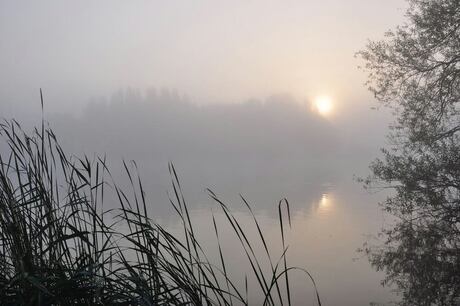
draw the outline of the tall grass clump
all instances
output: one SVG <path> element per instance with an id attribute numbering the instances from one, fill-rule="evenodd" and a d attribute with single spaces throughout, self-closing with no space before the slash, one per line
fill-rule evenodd
<path id="1" fill-rule="evenodd" d="M 104 158 L 78 157 L 67 155 L 59 145 L 55 135 L 44 123 L 28 135 L 15 120 L 0 123 L 0 305 L 249 305 L 248 291 L 260 290 L 264 305 L 291 305 L 291 293 L 288 273 L 294 269 L 304 271 L 314 286 L 317 303 L 321 305 L 313 278 L 306 270 L 288 266 L 286 254 L 285 231 L 290 222 L 289 204 L 285 199 L 279 203 L 279 219 L 283 250 L 280 258 L 275 258 L 267 244 L 262 230 L 249 204 L 242 198 L 254 221 L 260 241 L 250 241 L 242 225 L 229 209 L 212 191 L 208 190 L 210 196 L 221 210 L 241 245 L 241 249 L 249 264 L 252 276 L 256 281 L 256 286 L 249 286 L 247 279 L 237 280 L 231 279 L 219 238 L 219 225 L 213 217 L 213 222 L 219 258 L 214 261 L 208 258 L 195 233 L 189 210 L 182 193 L 177 174 L 172 164 L 169 165 L 173 192 L 169 202 L 176 212 L 182 225 L 182 235 L 175 235 L 149 217 L 149 204 L 134 163 L 123 165 L 132 187 L 129 192 L 116 185 Z M 263 245 L 264 257 L 256 256 L 255 244 Z"/>

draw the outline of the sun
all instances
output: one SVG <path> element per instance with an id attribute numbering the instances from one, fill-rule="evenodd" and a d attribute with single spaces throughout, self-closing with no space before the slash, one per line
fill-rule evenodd
<path id="1" fill-rule="evenodd" d="M 325 95 L 323 95 L 315 98 L 314 103 L 314 108 L 320 115 L 325 116 L 329 115 L 332 111 L 333 109 L 333 105 L 332 100 L 329 96 Z"/>

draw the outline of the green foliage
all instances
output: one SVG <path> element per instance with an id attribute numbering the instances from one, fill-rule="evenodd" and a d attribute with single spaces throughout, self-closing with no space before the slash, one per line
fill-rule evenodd
<path id="1" fill-rule="evenodd" d="M 15 121 L 0 124 L 0 134 L 3 138 L 0 160 L 0 304 L 5 305 L 243 305 L 249 304 L 247 280 L 244 293 L 241 286 L 245 281 L 236 283 L 229 276 L 219 239 L 219 225 L 213 220 L 220 257 L 219 264 L 212 263 L 203 250 L 194 232 L 192 221 L 174 167 L 170 165 L 174 194 L 170 201 L 182 224 L 183 236 L 175 236 L 148 216 L 148 203 L 139 177 L 130 165 L 124 164 L 133 191 L 128 193 L 104 178 L 111 175 L 104 158 L 94 159 L 70 157 L 64 153 L 56 140 L 55 134 L 43 125 L 28 136 Z M 316 288 L 313 278 L 306 270 L 287 266 L 286 254 L 287 248 L 284 241 L 285 221 L 282 208 L 287 208 L 290 225 L 289 206 L 286 200 L 279 203 L 280 221 L 283 250 L 281 257 L 274 261 L 259 224 L 247 202 L 243 199 L 254 218 L 263 247 L 267 256 L 266 261 L 256 256 L 254 250 L 254 241 L 250 241 L 238 220 L 215 194 L 208 192 L 221 209 L 239 240 L 266 305 L 287 305 L 291 304 L 288 274 L 292 269 L 303 270 Z M 114 194 L 118 204 L 106 203 L 108 193 Z M 263 265 L 268 264 L 270 268 L 270 273 L 264 273 Z M 321 305 L 319 296 L 316 290 L 317 303 Z M 104 209 L 108 206 L 118 209 Z"/>
<path id="2" fill-rule="evenodd" d="M 371 164 L 372 175 L 366 181 L 368 187 L 391 187 L 395 193 L 381 204 L 385 210 L 396 217 L 396 225 L 383 231 L 384 244 L 365 248 L 372 264 L 378 269 L 386 272 L 384 283 L 396 284 L 402 295 L 402 305 L 457 305 L 460 301 L 460 108 L 460 2 L 456 0 L 412 0 L 407 15 L 408 23 L 387 34 L 385 41 L 370 42 L 366 50 L 358 53 L 366 61 L 365 69 L 369 74 L 369 87 L 379 101 L 393 109 L 396 119 L 389 138 L 391 147 L 383 151 L 383 157 Z"/>

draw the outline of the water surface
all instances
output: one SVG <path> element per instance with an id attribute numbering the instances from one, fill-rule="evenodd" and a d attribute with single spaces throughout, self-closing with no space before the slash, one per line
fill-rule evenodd
<path id="1" fill-rule="evenodd" d="M 385 224 L 385 217 L 376 204 L 385 196 L 381 193 L 371 194 L 350 178 L 327 183 L 306 184 L 302 187 L 295 183 L 285 195 L 290 201 L 292 227 L 287 233 L 288 259 L 291 265 L 307 269 L 314 277 L 324 305 L 368 305 L 372 302 L 386 304 L 395 299 L 389 288 L 385 288 L 380 285 L 383 274 L 374 271 L 363 254 L 357 252 L 358 248 L 374 234 Z M 204 191 L 202 197 L 195 195 L 194 200 L 200 199 L 202 204 L 192 207 L 192 220 L 204 247 L 218 263 L 217 245 L 212 224 L 213 213 L 219 225 L 219 232 L 227 264 L 235 278 L 243 280 L 250 268 L 238 241 L 217 205 L 207 198 Z M 268 243 L 274 251 L 273 258 L 278 258 L 281 254 L 280 234 L 278 212 L 278 204 L 274 199 L 280 196 L 278 186 L 258 186 L 254 183 L 246 188 L 250 195 L 246 197 L 251 204 L 262 227 Z M 238 193 L 222 190 L 218 195 L 232 210 L 256 244 L 260 257 L 265 259 L 261 244 L 257 237 L 257 231 L 251 216 L 238 197 Z M 310 281 L 301 272 L 294 272 L 291 278 L 294 305 L 315 305 L 314 291 Z M 259 301 L 261 292 L 253 291 L 249 296 L 255 304 Z M 167 221 L 170 228 L 178 230 L 179 224 L 174 223 L 176 218 L 172 217 Z M 255 286 L 254 280 L 249 284 Z"/>

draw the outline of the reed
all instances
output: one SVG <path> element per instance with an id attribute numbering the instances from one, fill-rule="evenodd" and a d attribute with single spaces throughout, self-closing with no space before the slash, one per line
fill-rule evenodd
<path id="1" fill-rule="evenodd" d="M 0 305 L 245 305 L 249 304 L 248 291 L 257 289 L 248 287 L 247 276 L 243 281 L 230 278 L 219 236 L 219 223 L 212 217 L 219 257 L 215 262 L 208 258 L 197 237 L 174 165 L 169 164 L 173 193 L 169 200 L 182 225 L 182 235 L 175 235 L 149 217 L 148 203 L 135 163 L 123 165 L 132 187 L 129 191 L 116 186 L 104 156 L 92 159 L 67 155 L 60 146 L 52 130 L 43 124 L 28 135 L 15 120 L 0 123 L 2 153 L 0 157 Z M 286 225 L 290 225 L 289 203 L 285 199 L 279 203 L 279 219 L 283 250 L 281 257 L 274 259 L 260 225 L 248 202 L 242 198 L 254 221 L 260 241 L 251 241 L 240 222 L 230 210 L 212 191 L 207 191 L 222 212 L 240 242 L 241 250 L 247 259 L 265 305 L 291 305 L 291 293 L 288 273 L 295 269 L 304 271 L 314 286 L 318 306 L 321 301 L 313 279 L 308 271 L 288 265 L 285 238 Z M 254 251 L 256 243 L 261 243 L 266 257 L 263 261 Z M 116 197 L 117 203 L 106 204 L 108 191 Z M 269 273 L 264 270 L 268 261 Z"/>

